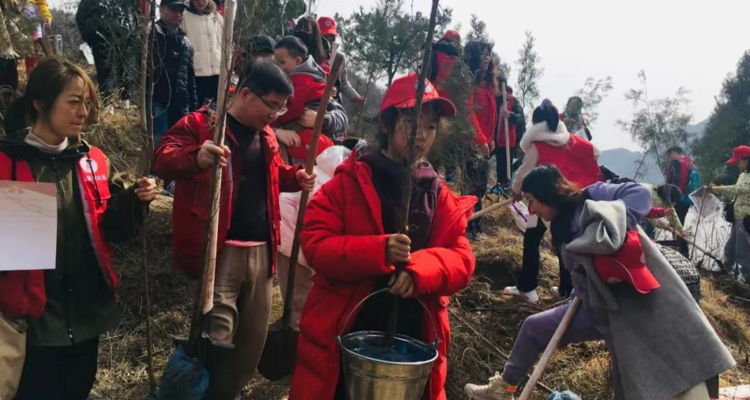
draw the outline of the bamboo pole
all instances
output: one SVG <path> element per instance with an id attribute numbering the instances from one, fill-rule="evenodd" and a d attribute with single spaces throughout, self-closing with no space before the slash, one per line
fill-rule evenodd
<path id="1" fill-rule="evenodd" d="M 505 142 L 506 162 L 506 174 L 509 183 L 511 179 L 511 160 L 510 151 L 509 130 L 509 126 L 508 119 L 506 116 L 503 120 L 505 132 L 504 133 Z M 503 104 L 503 108 L 507 110 L 507 97 L 506 84 L 504 81 L 502 84 Z"/>
<path id="2" fill-rule="evenodd" d="M 415 159 L 414 149 L 418 132 L 423 97 L 426 85 L 426 76 L 431 60 L 432 43 L 435 29 L 439 0 L 432 0 L 432 5 L 428 30 L 424 45 L 424 50 L 421 67 L 418 74 L 415 98 L 415 111 L 408 143 L 409 154 L 403 165 L 404 169 L 401 183 L 403 208 L 402 213 L 399 217 L 400 234 L 406 234 L 407 230 L 409 212 L 412 188 L 412 170 Z M 394 296 L 392 300 L 392 307 L 388 326 L 384 343 L 384 347 L 392 347 L 393 341 L 397 327 L 400 302 L 398 297 Z M 396 277 L 406 266 L 402 264 L 396 266 Z"/>
<path id="3" fill-rule="evenodd" d="M 207 226 L 207 242 L 204 251 L 204 270 L 200 289 L 195 300 L 189 343 L 189 354 L 195 356 L 198 352 L 198 343 L 203 334 L 203 316 L 209 313 L 213 307 L 213 298 L 217 252 L 222 169 L 219 165 L 218 156 L 213 168 L 210 196 L 209 215 L 209 222 Z M 225 4 L 225 14 L 222 41 L 222 56 L 220 66 L 219 88 L 217 98 L 216 124 L 214 128 L 214 144 L 220 147 L 224 145 L 229 86 L 231 82 L 231 69 L 233 65 L 233 36 L 234 20 L 236 12 L 236 0 L 227 0 Z"/>

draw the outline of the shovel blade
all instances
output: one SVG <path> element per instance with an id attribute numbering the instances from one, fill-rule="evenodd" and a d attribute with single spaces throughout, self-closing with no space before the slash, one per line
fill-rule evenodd
<path id="1" fill-rule="evenodd" d="M 272 328 L 269 331 L 261 358 L 258 367 L 258 371 L 267 379 L 274 382 L 291 375 L 296 362 L 297 341 L 299 333 L 288 327 L 284 328 Z"/>

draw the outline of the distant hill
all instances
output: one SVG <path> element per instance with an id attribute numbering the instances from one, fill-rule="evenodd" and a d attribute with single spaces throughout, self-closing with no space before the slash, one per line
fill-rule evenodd
<path id="1" fill-rule="evenodd" d="M 623 148 L 616 148 L 602 151 L 599 159 L 599 163 L 607 167 L 623 177 L 634 177 L 643 156 L 642 152 L 628 150 Z M 639 180 L 639 182 L 659 184 L 664 182 L 664 177 L 653 156 L 648 155 L 641 166 L 639 172 L 642 176 Z"/>
<path id="2" fill-rule="evenodd" d="M 599 163 L 606 166 L 621 176 L 633 178 L 644 152 L 633 151 L 621 148 L 606 150 L 601 152 Z M 644 161 L 640 168 L 639 174 L 643 176 L 638 180 L 647 183 L 659 184 L 664 182 L 664 178 L 655 158 L 649 154 Z M 694 125 L 690 125 L 685 129 L 690 135 L 690 143 L 703 136 L 709 120 L 707 119 Z M 684 149 L 689 152 L 689 148 Z"/>

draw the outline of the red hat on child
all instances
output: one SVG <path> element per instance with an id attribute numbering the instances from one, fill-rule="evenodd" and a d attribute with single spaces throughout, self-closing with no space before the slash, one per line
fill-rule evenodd
<path id="1" fill-rule="evenodd" d="M 641 245 L 639 233 L 634 230 L 629 230 L 625 241 L 619 249 L 614 253 L 610 255 L 595 255 L 594 260 L 595 266 L 598 273 L 603 282 L 610 284 L 622 282 L 630 283 L 638 292 L 645 294 L 661 286 L 645 264 L 645 256 Z"/>
<path id="2" fill-rule="evenodd" d="M 401 108 L 410 108 L 415 107 L 416 101 L 416 97 L 417 81 L 418 77 L 416 73 L 396 78 L 386 92 L 379 109 L 381 113 L 387 109 L 392 107 Z M 454 117 L 457 113 L 455 105 L 448 99 L 440 96 L 436 88 L 425 78 L 425 89 L 422 101 L 424 105 L 429 102 L 435 102 L 442 117 Z"/>
<path id="3" fill-rule="evenodd" d="M 725 164 L 735 164 L 739 162 L 742 158 L 750 157 L 750 147 L 742 145 L 734 148 L 732 153 L 732 157 Z"/>
<path id="4" fill-rule="evenodd" d="M 319 28 L 322 36 L 329 35 L 333 35 L 338 36 L 336 27 L 336 23 L 334 19 L 330 17 L 319 17 L 318 22 Z"/>

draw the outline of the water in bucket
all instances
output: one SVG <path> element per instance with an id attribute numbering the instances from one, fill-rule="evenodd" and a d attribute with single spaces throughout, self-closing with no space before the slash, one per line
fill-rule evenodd
<path id="1" fill-rule="evenodd" d="M 339 337 L 346 388 L 347 400 L 418 400 L 422 398 L 434 363 L 438 356 L 437 343 L 429 344 L 404 335 L 395 335 L 394 345 L 390 347 L 384 346 L 386 333 L 377 331 L 359 331 Z M 437 338 L 434 321 L 428 311 L 429 318 Z M 364 301 L 381 291 L 372 294 L 363 300 L 355 309 L 359 308 Z"/>

